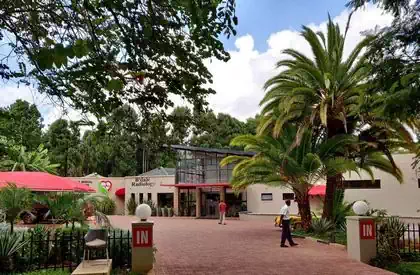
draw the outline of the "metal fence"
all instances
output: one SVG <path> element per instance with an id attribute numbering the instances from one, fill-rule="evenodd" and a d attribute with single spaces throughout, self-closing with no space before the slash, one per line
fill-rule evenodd
<path id="1" fill-rule="evenodd" d="M 15 263 L 17 271 L 25 271 L 45 269 L 67 269 L 71 272 L 80 264 L 83 259 L 83 255 L 85 246 L 85 242 L 84 237 L 87 231 L 77 230 L 72 231 L 38 232 L 30 232 L 22 235 L 22 242 L 26 243 L 16 256 Z M 109 232 L 108 241 L 109 256 L 112 261 L 113 268 L 127 268 L 131 267 L 131 244 L 132 236 L 130 231 L 114 230 Z M 90 259 L 94 259 L 105 258 L 105 251 L 90 252 Z"/>
<path id="2" fill-rule="evenodd" d="M 388 242 L 388 244 L 394 247 L 398 253 L 402 256 L 417 254 L 420 256 L 420 224 L 402 224 L 398 227 L 394 227 L 388 231 L 387 236 L 385 236 L 384 228 L 379 224 L 376 228 L 377 249 L 381 244 L 381 242 Z"/>

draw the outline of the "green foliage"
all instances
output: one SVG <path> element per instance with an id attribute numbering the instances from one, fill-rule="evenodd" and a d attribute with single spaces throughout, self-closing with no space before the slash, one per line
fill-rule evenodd
<path id="1" fill-rule="evenodd" d="M 387 271 L 388 270 L 397 274 L 408 275 L 420 275 L 420 263 L 416 262 L 401 262 L 401 263 L 387 267 Z"/>
<path id="2" fill-rule="evenodd" d="M 8 183 L 8 185 L 0 190 L 0 208 L 5 212 L 6 216 L 6 220 L 10 223 L 11 227 L 11 231 L 13 234 L 13 224 L 19 215 L 22 211 L 30 209 L 32 206 L 32 198 L 30 190 L 23 188 L 18 188 L 14 183 Z"/>
<path id="3" fill-rule="evenodd" d="M 21 273 L 24 275 L 67 275 L 71 273 L 67 270 L 62 270 L 60 269 L 56 270 L 48 269 L 44 269 L 46 270 L 41 270 L 29 272 Z"/>
<path id="4" fill-rule="evenodd" d="M 334 233 L 335 229 L 335 224 L 331 221 L 324 218 L 316 218 L 312 220 L 311 230 L 312 230 L 314 234 L 322 236 L 325 236 Z"/>
<path id="5" fill-rule="evenodd" d="M 353 214 L 352 207 L 354 203 L 349 203 L 344 201 L 344 197 L 345 191 L 344 189 L 337 189 L 334 194 L 334 198 L 333 217 L 333 221 L 336 229 L 339 230 L 345 231 L 346 227 L 346 217 L 351 215 Z"/>
<path id="6" fill-rule="evenodd" d="M 229 115 L 230 114 L 218 113 L 216 116 L 213 111 L 209 111 L 197 115 L 195 118 L 194 124 L 192 132 L 191 145 L 202 147 L 217 148 L 226 148 L 239 149 L 242 147 L 230 144 L 230 141 L 237 136 L 247 134 L 256 134 L 256 123 L 258 116 L 254 119 L 252 118 L 248 119 L 245 123 Z"/>
<path id="7" fill-rule="evenodd" d="M 135 211 L 137 206 L 137 204 L 134 198 L 132 196 L 128 201 L 126 206 L 128 211 L 128 214 L 131 215 L 135 215 Z M 159 208 L 158 209 L 159 211 Z"/>
<path id="8" fill-rule="evenodd" d="M 112 1 L 72 1 L 54 0 L 46 2 L 8 2 L 2 7 L 5 12 L 0 15 L 1 42 L 8 45 L 9 58 L 0 63 L 1 71 L 0 77 L 6 79 L 15 78 L 28 86 L 34 79 L 40 91 L 52 97 L 57 97 L 63 101 L 70 102 L 78 109 L 96 114 L 103 115 L 127 102 L 138 105 L 144 113 L 152 113 L 156 109 L 172 107 L 173 103 L 171 94 L 178 95 L 200 109 L 205 103 L 205 96 L 216 92 L 210 88 L 206 88 L 211 81 L 211 75 L 204 64 L 204 60 L 210 58 L 226 61 L 230 58 L 219 39 L 224 35 L 228 37 L 236 34 L 235 26 L 238 22 L 235 12 L 235 0 L 197 1 L 137 1 L 128 3 L 122 0 Z"/>
<path id="9" fill-rule="evenodd" d="M 116 207 L 116 202 L 107 196 L 100 200 L 98 201 L 96 205 L 96 209 L 106 215 L 113 215 L 115 211 Z"/>
<path id="10" fill-rule="evenodd" d="M 0 108 L 0 136 L 4 136 L 8 140 L 13 141 L 16 145 L 25 147 L 28 151 L 36 150 L 41 142 L 41 138 L 42 120 L 41 115 L 36 106 L 25 101 L 19 99 L 15 102 L 6 108 Z"/>
<path id="11" fill-rule="evenodd" d="M 46 172 L 50 173 L 55 174 L 58 166 L 59 168 L 59 164 L 52 164 L 50 161 L 47 148 L 46 150 L 43 144 L 39 145 L 36 151 L 27 152 L 25 147 L 16 145 L 11 142 L 5 142 L 3 139 L 2 143 L 6 149 L 6 154 L 0 162 L 0 169 L 8 171 L 33 171 Z"/>
<path id="12" fill-rule="evenodd" d="M 10 272 L 14 270 L 14 261 L 12 256 L 28 243 L 29 240 L 22 241 L 22 234 L 13 233 L 7 230 L 5 231 L 0 231 L 0 272 Z"/>

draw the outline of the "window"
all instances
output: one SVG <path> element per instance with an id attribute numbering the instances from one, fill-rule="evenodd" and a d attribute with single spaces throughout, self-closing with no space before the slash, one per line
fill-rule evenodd
<path id="1" fill-rule="evenodd" d="M 418 188 L 420 188 L 420 179 L 418 179 Z"/>
<path id="2" fill-rule="evenodd" d="M 294 193 L 283 193 L 283 200 L 294 200 L 295 198 L 295 197 Z"/>
<path id="3" fill-rule="evenodd" d="M 261 193 L 261 200 L 264 201 L 271 201 L 273 200 L 273 196 L 272 193 Z"/>
<path id="4" fill-rule="evenodd" d="M 135 194 L 133 193 L 131 193 L 131 199 L 135 200 Z"/>
<path id="5" fill-rule="evenodd" d="M 345 180 L 343 183 L 344 190 L 345 189 L 379 189 L 381 188 L 381 184 L 380 180 L 376 180 L 372 182 L 372 180 Z"/>
<path id="6" fill-rule="evenodd" d="M 152 199 L 152 193 L 148 193 L 147 196 L 148 201 L 151 201 Z"/>
<path id="7" fill-rule="evenodd" d="M 144 200 L 143 196 L 143 193 L 139 193 L 139 202 L 140 204 L 143 203 L 143 198 Z"/>

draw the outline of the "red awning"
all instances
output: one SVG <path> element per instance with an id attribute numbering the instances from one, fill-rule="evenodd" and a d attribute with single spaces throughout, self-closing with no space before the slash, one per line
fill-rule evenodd
<path id="1" fill-rule="evenodd" d="M 116 190 L 115 193 L 116 196 L 125 196 L 125 188 L 120 188 Z"/>
<path id="2" fill-rule="evenodd" d="M 324 185 L 316 185 L 312 187 L 309 191 L 309 195 L 312 196 L 325 196 L 326 188 L 326 186 Z"/>
<path id="3" fill-rule="evenodd" d="M 230 187 L 230 184 L 228 183 L 195 183 L 197 184 L 191 183 L 181 183 L 177 184 L 162 184 L 159 186 L 172 187 L 186 188 L 197 187 Z"/>
<path id="4" fill-rule="evenodd" d="M 22 187 L 27 188 L 33 191 L 65 191 L 88 192 L 94 192 L 96 190 L 84 184 L 71 180 L 67 178 L 54 175 L 42 172 L 0 172 L 0 188 L 5 186 L 9 183 L 15 183 L 18 187 Z"/>

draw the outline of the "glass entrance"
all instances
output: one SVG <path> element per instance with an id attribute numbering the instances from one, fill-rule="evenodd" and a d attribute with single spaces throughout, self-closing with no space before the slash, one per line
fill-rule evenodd
<path id="1" fill-rule="evenodd" d="M 203 191 L 202 196 L 201 216 L 207 218 L 218 218 L 219 214 L 218 204 L 219 202 L 220 196 L 219 192 L 204 192 Z"/>

